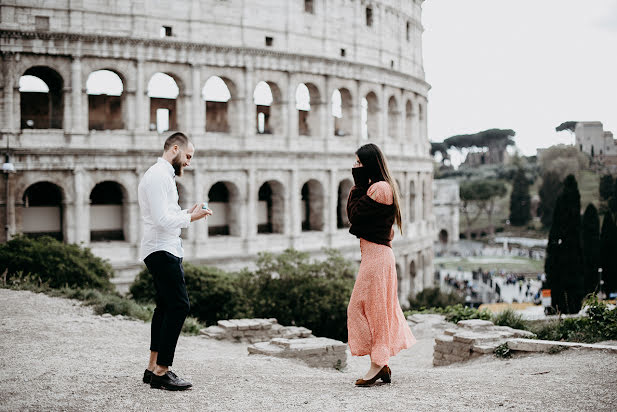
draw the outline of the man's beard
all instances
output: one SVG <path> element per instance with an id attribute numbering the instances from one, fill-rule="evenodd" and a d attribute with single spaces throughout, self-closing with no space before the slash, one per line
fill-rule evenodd
<path id="1" fill-rule="evenodd" d="M 183 166 L 181 161 L 181 157 L 180 153 L 173 158 L 171 164 L 174 169 L 176 177 L 177 176 L 182 176 L 183 170 Z"/>

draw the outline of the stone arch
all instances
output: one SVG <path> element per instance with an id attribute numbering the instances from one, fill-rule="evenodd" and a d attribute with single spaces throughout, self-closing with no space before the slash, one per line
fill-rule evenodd
<path id="1" fill-rule="evenodd" d="M 448 234 L 447 230 L 443 229 L 441 229 L 439 233 L 439 239 L 440 243 L 445 244 L 449 243 L 448 242 Z"/>
<path id="2" fill-rule="evenodd" d="M 212 185 L 208 192 L 208 207 L 216 213 L 208 218 L 208 232 L 210 236 L 241 236 L 240 203 L 240 196 L 239 191 L 236 185 L 229 181 L 219 181 Z"/>
<path id="3" fill-rule="evenodd" d="M 411 100 L 407 100 L 405 108 L 405 138 L 410 142 L 412 142 L 414 138 L 413 133 L 413 119 L 414 113 L 413 108 L 413 104 Z"/>
<path id="4" fill-rule="evenodd" d="M 258 193 L 257 215 L 258 233 L 276 234 L 282 234 L 285 230 L 285 192 L 283 184 L 276 180 L 270 180 L 263 183 L 260 187 Z"/>
<path id="5" fill-rule="evenodd" d="M 321 109 L 321 98 L 319 90 L 315 84 L 306 82 L 308 83 L 300 83 L 296 89 L 296 108 L 298 111 L 298 135 L 303 136 L 319 136 L 321 123 L 319 113 Z"/>
<path id="6" fill-rule="evenodd" d="M 344 136 L 351 135 L 353 130 L 353 99 L 350 91 L 346 88 L 334 89 L 331 99 L 332 103 L 332 114 L 334 117 L 334 136 Z"/>
<path id="7" fill-rule="evenodd" d="M 395 96 L 391 96 L 388 101 L 388 137 L 395 139 L 400 139 L 399 133 L 400 112 L 397 100 Z"/>
<path id="8" fill-rule="evenodd" d="M 121 184 L 115 181 L 106 180 L 96 184 L 89 194 L 90 204 L 90 241 L 94 242 L 101 241 L 125 241 L 128 237 L 128 197 L 126 188 Z"/>
<path id="9" fill-rule="evenodd" d="M 202 96 L 206 104 L 206 132 L 230 133 L 234 133 L 238 132 L 240 124 L 233 120 L 238 118 L 238 114 L 240 109 L 239 105 L 241 102 L 238 98 L 238 93 L 237 88 L 234 82 L 228 78 L 223 76 L 210 76 L 204 85 L 202 92 Z"/>
<path id="10" fill-rule="evenodd" d="M 178 114 L 177 105 L 180 92 L 180 87 L 174 75 L 162 72 L 156 72 L 149 80 L 147 87 L 147 92 L 150 104 L 149 130 L 161 133 L 171 130 L 178 130 Z"/>
<path id="11" fill-rule="evenodd" d="M 22 197 L 22 223 L 21 232 L 27 235 L 36 237 L 46 235 L 61 241 L 65 240 L 64 229 L 64 210 L 66 201 L 62 187 L 51 182 L 47 181 L 40 181 L 28 186 L 25 190 Z"/>
<path id="12" fill-rule="evenodd" d="M 20 78 L 19 84 L 20 98 L 20 119 L 21 129 L 63 129 L 64 104 L 64 97 L 63 93 L 64 85 L 64 81 L 61 75 L 55 70 L 47 66 L 32 66 L 26 70 Z M 37 87 L 36 79 L 43 83 L 46 88 Z"/>
<path id="13" fill-rule="evenodd" d="M 362 99 L 362 137 L 369 140 L 377 138 L 379 135 L 379 102 L 376 93 L 371 91 Z"/>
<path id="14" fill-rule="evenodd" d="M 86 89 L 88 96 L 88 128 L 91 130 L 108 130 L 121 129 L 125 128 L 125 114 L 127 109 L 124 100 L 124 95 L 125 83 L 120 73 L 110 69 L 100 69 L 89 73 L 86 85 Z"/>
<path id="15" fill-rule="evenodd" d="M 410 181 L 409 196 L 410 205 L 409 210 L 409 222 L 413 223 L 416 219 L 417 218 L 416 203 L 416 190 L 415 183 L 412 179 L 412 181 Z"/>
<path id="16" fill-rule="evenodd" d="M 422 183 L 422 220 L 426 220 L 428 216 L 429 201 L 428 182 L 425 180 L 423 180 Z"/>
<path id="17" fill-rule="evenodd" d="M 350 227 L 350 223 L 347 214 L 347 202 L 353 183 L 350 179 L 346 179 L 339 182 L 338 189 L 337 214 L 337 228 L 341 229 Z"/>
<path id="18" fill-rule="evenodd" d="M 323 185 L 317 180 L 311 179 L 304 184 L 301 189 L 302 209 L 302 231 L 322 231 L 324 227 L 324 212 L 325 198 Z"/>
<path id="19" fill-rule="evenodd" d="M 281 91 L 276 83 L 269 81 L 260 81 L 256 86 L 253 94 L 254 102 L 256 106 L 256 134 L 273 134 L 280 133 L 283 129 L 282 104 L 282 96 Z"/>

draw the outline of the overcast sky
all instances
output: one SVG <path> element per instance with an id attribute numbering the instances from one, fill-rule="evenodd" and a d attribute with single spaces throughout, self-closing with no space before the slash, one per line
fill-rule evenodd
<path id="1" fill-rule="evenodd" d="M 601 121 L 617 138 L 617 0 L 426 0 L 423 6 L 423 23 L 425 30 L 423 40 L 426 80 L 433 86 L 429 93 L 428 120 L 430 141 L 441 141 L 453 135 L 472 133 L 491 128 L 514 129 L 516 145 L 524 155 L 533 155 L 538 148 L 560 143 L 572 144 L 575 139 L 567 132 L 555 133 L 555 127 L 565 121 Z"/>

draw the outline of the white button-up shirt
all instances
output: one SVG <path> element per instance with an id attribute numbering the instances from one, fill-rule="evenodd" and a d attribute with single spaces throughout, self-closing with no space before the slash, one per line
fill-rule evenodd
<path id="1" fill-rule="evenodd" d="M 143 237 L 141 242 L 140 259 L 143 260 L 150 254 L 157 251 L 166 251 L 178 257 L 182 258 L 184 254 L 180 237 L 181 229 L 188 227 L 191 221 L 191 217 L 186 210 L 181 210 L 178 201 L 178 193 L 175 181 L 175 175 L 173 167 L 168 161 L 162 158 L 158 158 L 157 163 L 150 167 L 145 173 L 139 184 L 138 191 L 138 198 L 143 221 Z"/>

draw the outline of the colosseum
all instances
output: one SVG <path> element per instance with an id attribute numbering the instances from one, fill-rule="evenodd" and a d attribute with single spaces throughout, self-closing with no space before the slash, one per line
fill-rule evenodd
<path id="1" fill-rule="evenodd" d="M 181 206 L 207 200 L 216 214 L 206 222 L 200 220 L 182 233 L 186 260 L 234 269 L 250 265 L 260 251 L 279 252 L 291 247 L 321 256 L 324 248 L 335 248 L 356 261 L 360 259 L 358 239 L 349 234 L 345 209 L 355 149 L 368 141 L 377 143 L 386 154 L 403 196 L 405 232 L 394 239 L 401 300 L 433 283 L 433 241 L 436 236 L 432 204 L 432 166 L 427 135 L 427 90 L 422 61 L 422 0 L 140 0 L 131 2 L 112 0 L 14 0 L 0 4 L 1 97 L 1 147 L 6 156 L 2 186 L 3 241 L 19 233 L 35 236 L 44 234 L 90 247 L 94 253 L 110 260 L 117 271 L 116 285 L 125 288 L 141 265 L 138 258 L 141 227 L 136 188 L 141 176 L 162 152 L 162 141 L 176 129 L 188 134 L 196 146 L 194 161 L 177 183 Z"/>

